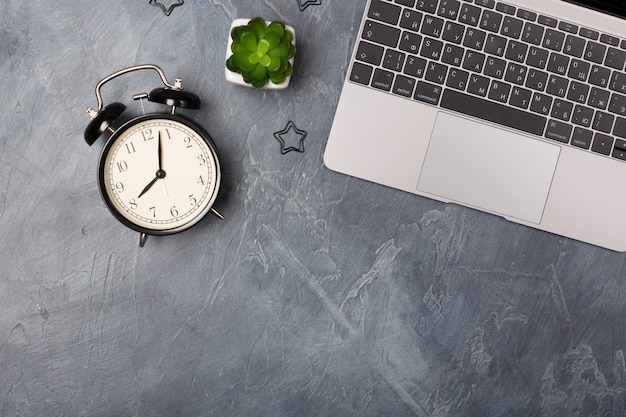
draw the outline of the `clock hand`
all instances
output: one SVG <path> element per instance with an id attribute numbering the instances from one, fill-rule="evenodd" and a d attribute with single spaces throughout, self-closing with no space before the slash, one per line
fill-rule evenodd
<path id="1" fill-rule="evenodd" d="M 161 179 L 165 178 L 166 174 L 164 170 L 158 169 L 160 170 L 157 170 L 155 178 L 143 189 L 137 198 L 139 198 L 145 194 L 159 179 Z"/>
<path id="2" fill-rule="evenodd" d="M 158 136 L 158 150 L 157 148 L 158 156 L 158 169 L 156 172 L 155 178 L 143 189 L 137 198 L 139 198 L 145 194 L 159 179 L 165 178 L 166 174 L 162 169 L 162 161 L 163 157 L 162 146 L 162 141 L 161 132 L 159 129 Z"/>
<path id="3" fill-rule="evenodd" d="M 162 162 L 163 157 L 162 152 L 162 143 L 161 132 L 159 129 L 158 135 L 158 139 L 159 143 L 158 144 L 158 169 L 161 170 L 162 170 Z"/>

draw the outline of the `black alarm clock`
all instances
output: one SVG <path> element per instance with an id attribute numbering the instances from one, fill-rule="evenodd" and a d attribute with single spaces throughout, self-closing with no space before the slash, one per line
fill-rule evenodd
<path id="1" fill-rule="evenodd" d="M 98 172 L 98 184 L 103 199 L 111 213 L 124 225 L 140 233 L 140 246 L 144 246 L 149 235 L 168 235 L 186 230 L 198 223 L 206 214 L 211 213 L 221 219 L 225 218 L 213 206 L 219 190 L 221 176 L 220 165 L 216 148 L 210 136 L 197 122 L 176 113 L 177 108 L 200 109 L 200 97 L 182 89 L 182 80 L 177 78 L 173 86 L 168 82 L 161 68 L 150 63 L 122 69 L 102 79 L 96 86 L 97 111 L 90 107 L 86 110 L 92 119 L 84 133 L 84 138 L 90 146 L 101 136 L 109 136 L 99 157 Z M 134 94 L 133 99 L 138 100 L 144 99 L 169 106 L 171 111 L 161 113 L 149 113 L 134 117 L 115 128 L 115 123 L 127 106 L 116 101 L 104 107 L 100 90 L 105 83 L 123 74 L 146 69 L 157 71 L 164 86 L 147 93 Z"/>

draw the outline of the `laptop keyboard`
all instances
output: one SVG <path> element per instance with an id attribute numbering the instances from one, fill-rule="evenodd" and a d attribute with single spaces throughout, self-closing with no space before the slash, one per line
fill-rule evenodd
<path id="1" fill-rule="evenodd" d="M 604 33 L 493 0 L 371 0 L 350 72 L 352 82 L 485 120 L 593 152 L 626 161 L 626 40 Z"/>

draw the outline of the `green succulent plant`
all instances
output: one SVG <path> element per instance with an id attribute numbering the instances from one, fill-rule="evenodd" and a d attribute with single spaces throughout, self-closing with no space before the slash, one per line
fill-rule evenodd
<path id="1" fill-rule="evenodd" d="M 294 34 L 287 29 L 283 21 L 273 21 L 268 25 L 264 19 L 256 17 L 244 25 L 234 27 L 231 31 L 232 44 L 231 49 L 232 54 L 225 63 L 229 71 L 241 74 L 245 82 L 256 88 L 262 88 L 270 81 L 275 84 L 279 84 L 292 74 L 293 69 L 290 59 L 295 56 Z"/>

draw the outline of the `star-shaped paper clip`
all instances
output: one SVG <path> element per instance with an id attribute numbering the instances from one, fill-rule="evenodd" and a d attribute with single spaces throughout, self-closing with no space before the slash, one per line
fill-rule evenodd
<path id="1" fill-rule="evenodd" d="M 160 7 L 166 16 L 169 16 L 175 8 L 183 5 L 184 4 L 184 0 L 178 0 L 174 3 L 167 7 L 159 1 L 157 0 L 150 0 L 149 4 L 155 6 Z"/>
<path id="2" fill-rule="evenodd" d="M 307 135 L 307 132 L 299 129 L 296 126 L 292 121 L 289 121 L 285 128 L 281 131 L 275 132 L 274 137 L 280 142 L 281 146 L 281 153 L 283 154 L 287 153 L 291 151 L 296 151 L 302 153 L 304 152 L 304 141 Z M 294 146 L 287 145 L 287 142 L 292 143 L 298 143 L 298 147 Z"/>
<path id="3" fill-rule="evenodd" d="M 321 0 L 297 0 L 300 11 L 304 11 L 307 8 L 312 5 L 322 5 Z"/>

